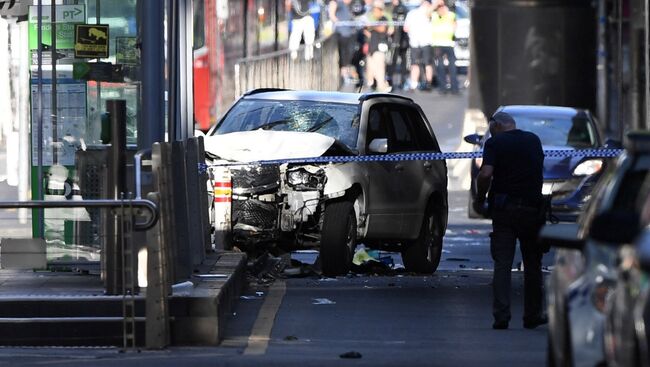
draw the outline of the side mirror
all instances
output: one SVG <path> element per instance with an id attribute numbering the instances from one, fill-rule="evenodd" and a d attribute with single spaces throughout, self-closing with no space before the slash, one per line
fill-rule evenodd
<path id="1" fill-rule="evenodd" d="M 471 134 L 464 137 L 464 141 L 470 144 L 477 145 L 479 145 L 483 137 L 484 136 L 476 133 L 475 134 Z"/>
<path id="2" fill-rule="evenodd" d="M 576 223 L 559 223 L 557 224 L 553 224 L 545 225 L 540 232 L 539 241 L 546 247 L 554 247 L 577 250 L 582 250 L 586 241 L 578 235 L 579 229 L 579 225 Z"/>
<path id="3" fill-rule="evenodd" d="M 378 139 L 373 139 L 369 145 L 369 151 L 373 153 L 386 153 L 388 150 L 388 140 L 385 138 L 376 138 Z"/>
<path id="4" fill-rule="evenodd" d="M 641 229 L 638 216 L 631 211 L 610 211 L 597 215 L 593 220 L 590 227 L 589 237 L 599 242 L 615 246 L 632 243 L 638 235 Z"/>
<path id="5" fill-rule="evenodd" d="M 603 147 L 609 149 L 622 149 L 623 147 L 622 143 L 620 141 L 613 139 L 609 138 L 605 140 L 604 145 Z"/>

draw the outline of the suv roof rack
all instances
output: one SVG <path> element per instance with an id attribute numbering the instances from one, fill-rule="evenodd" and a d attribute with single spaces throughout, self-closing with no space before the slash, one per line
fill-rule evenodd
<path id="1" fill-rule="evenodd" d="M 375 98 L 386 98 L 384 97 L 393 98 L 397 98 L 405 100 L 411 102 L 414 100 L 408 97 L 396 94 L 386 93 L 364 93 L 359 97 L 359 101 L 364 101 Z"/>
<path id="2" fill-rule="evenodd" d="M 256 88 L 258 89 L 253 89 L 248 91 L 243 94 L 244 96 L 248 96 L 258 94 L 260 93 L 271 92 L 288 91 L 288 89 L 278 88 Z"/>

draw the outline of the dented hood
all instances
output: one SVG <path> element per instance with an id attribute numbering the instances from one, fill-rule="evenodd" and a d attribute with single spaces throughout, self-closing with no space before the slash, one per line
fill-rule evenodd
<path id="1" fill-rule="evenodd" d="M 242 162 L 251 162 L 255 161 L 315 157 L 323 155 L 335 142 L 334 138 L 317 133 L 284 131 L 256 130 L 252 131 L 238 132 L 220 135 L 205 136 L 205 150 L 207 154 L 227 160 Z"/>

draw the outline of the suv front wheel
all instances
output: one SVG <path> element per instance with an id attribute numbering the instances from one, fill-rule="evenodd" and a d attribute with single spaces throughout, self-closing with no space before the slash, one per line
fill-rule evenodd
<path id="1" fill-rule="evenodd" d="M 419 273 L 431 274 L 435 272 L 440 262 L 442 252 L 443 234 L 441 234 L 441 228 L 438 227 L 436 213 L 433 206 L 429 205 L 426 210 L 423 222 L 417 239 L 410 241 L 402 252 L 402 260 L 407 271 Z"/>
<path id="2" fill-rule="evenodd" d="M 326 204 L 325 209 L 321 234 L 320 253 L 320 257 L 323 274 L 327 276 L 334 276 L 347 274 L 350 269 L 354 252 L 356 247 L 357 235 L 357 226 L 356 217 L 352 201 L 344 200 L 346 201 L 334 201 Z"/>

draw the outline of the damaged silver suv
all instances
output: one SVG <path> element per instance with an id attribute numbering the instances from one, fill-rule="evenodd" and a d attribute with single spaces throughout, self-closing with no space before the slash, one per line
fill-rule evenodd
<path id="1" fill-rule="evenodd" d="M 409 98 L 391 94 L 362 94 L 265 89 L 252 91 L 241 97 L 206 137 L 206 153 L 211 160 L 213 177 L 230 177 L 232 187 L 231 204 L 217 208 L 216 217 L 228 218 L 227 228 L 232 244 L 250 253 L 279 247 L 288 250 L 307 247 L 319 247 L 322 273 L 329 276 L 345 274 L 349 271 L 357 242 L 370 247 L 400 251 L 407 270 L 420 273 L 433 273 L 439 264 L 448 215 L 447 184 L 447 168 L 444 160 L 380 161 L 345 161 L 309 162 L 308 158 L 334 156 L 368 156 L 400 153 L 441 152 L 435 136 L 420 107 Z"/>

